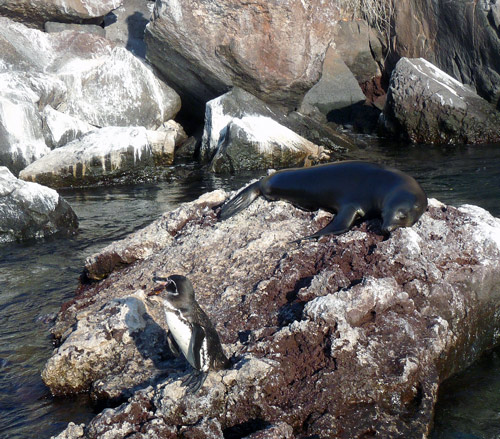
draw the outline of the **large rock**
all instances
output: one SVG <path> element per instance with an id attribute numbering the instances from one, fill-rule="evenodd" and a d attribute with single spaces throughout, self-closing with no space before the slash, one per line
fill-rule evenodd
<path id="1" fill-rule="evenodd" d="M 216 152 L 210 164 L 210 171 L 217 173 L 232 173 L 244 170 L 251 170 L 275 168 L 309 166 L 329 158 L 323 148 L 312 143 L 268 117 L 262 116 L 247 116 L 232 119 L 220 134 Z"/>
<path id="2" fill-rule="evenodd" d="M 200 105 L 226 92 L 230 87 L 237 85 L 268 102 L 278 103 L 292 109 L 300 102 L 303 95 L 319 78 L 322 61 L 330 40 L 339 12 L 336 4 L 317 0 L 306 3 L 300 0 L 274 1 L 259 0 L 252 2 L 225 0 L 216 3 L 199 0 L 162 0 L 156 2 L 152 18 L 146 29 L 147 59 L 159 69 L 174 88 L 195 105 Z"/>
<path id="3" fill-rule="evenodd" d="M 59 148 L 53 150 L 38 160 L 32 163 L 20 172 L 20 178 L 54 187 L 79 186 L 93 184 L 101 180 L 115 178 L 128 173 L 133 173 L 147 166 L 153 166 L 155 161 L 169 164 L 173 163 L 175 143 L 171 139 L 168 132 L 149 131 L 142 127 L 106 127 L 89 133 L 81 138 Z"/>
<path id="4" fill-rule="evenodd" d="M 424 59 L 412 59 L 402 58 L 398 63 L 392 74 L 382 121 L 387 129 L 397 135 L 401 134 L 416 143 L 491 143 L 500 141 L 500 113 L 494 110 L 492 106 L 473 91 L 459 82 Z"/>
<path id="5" fill-rule="evenodd" d="M 329 153 L 339 158 L 346 150 L 354 149 L 354 145 L 350 139 L 338 132 L 298 112 L 284 113 L 278 108 L 269 105 L 239 87 L 235 87 L 229 92 L 208 102 L 205 108 L 205 122 L 200 152 L 200 156 L 203 161 L 211 161 L 218 149 L 222 133 L 226 133 L 230 124 L 234 121 L 251 118 L 255 120 L 268 121 L 268 127 L 272 125 L 278 127 L 279 131 L 283 132 L 285 127 L 302 137 L 301 143 L 305 139 L 329 149 Z M 263 137 L 271 133 L 262 132 Z"/>
<path id="6" fill-rule="evenodd" d="M 68 91 L 65 103 L 61 106 L 64 112 L 84 120 L 93 125 L 101 127 L 106 126 L 144 126 L 149 129 L 156 129 L 164 122 L 174 117 L 180 109 L 181 103 L 178 95 L 173 90 L 157 79 L 153 72 L 141 61 L 124 48 L 120 47 L 112 48 L 110 44 L 108 53 L 104 56 L 93 58 L 91 62 L 84 59 L 63 60 L 59 66 L 57 62 L 55 71 L 58 77 L 66 83 Z"/>
<path id="7" fill-rule="evenodd" d="M 323 65 L 321 78 L 306 94 L 302 102 L 301 111 L 307 112 L 307 106 L 314 106 L 326 116 L 334 110 L 342 110 L 346 111 L 354 106 L 365 102 L 366 98 L 361 89 L 356 78 L 343 60 L 340 54 L 331 46 L 326 53 Z"/>
<path id="8" fill-rule="evenodd" d="M 101 21 L 104 16 L 121 5 L 123 0 L 3 0 L 0 4 L 0 15 L 6 16 L 38 27 L 42 29 L 45 22 L 49 21 L 72 22 L 80 22 L 88 20 Z"/>
<path id="9" fill-rule="evenodd" d="M 68 382 L 64 370 L 69 361 L 88 371 L 88 363 L 107 372 L 96 378 L 81 380 L 78 389 L 93 389 L 96 382 L 117 386 L 116 394 L 132 380 L 118 349 L 100 366 L 96 343 L 116 344 L 102 336 L 89 344 L 71 342 L 90 319 L 107 318 L 102 311 L 118 300 L 141 299 L 135 291 L 153 288 L 153 273 L 187 273 L 194 285 L 199 302 L 213 321 L 233 365 L 229 370 L 210 373 L 205 384 L 197 394 L 187 394 L 179 381 L 189 370 L 178 360 L 176 372 L 139 391 L 121 406 L 104 411 L 84 428 L 82 437 L 206 437 L 208 430 L 216 438 L 237 436 L 265 437 L 273 431 L 278 436 L 359 438 L 367 435 L 388 438 L 428 436 L 439 383 L 478 358 L 484 350 L 499 343 L 500 281 L 500 221 L 476 206 L 450 207 L 431 199 L 428 210 L 412 228 L 397 229 L 387 240 L 374 232 L 381 226 L 376 219 L 339 236 L 293 244 L 289 242 L 321 228 L 331 217 L 324 212 L 308 213 L 283 202 L 268 202 L 261 197 L 235 217 L 218 223 L 216 208 L 229 194 L 217 190 L 164 215 L 147 229 L 108 247 L 87 261 L 88 277 L 107 278 L 100 282 L 82 286 L 74 300 L 64 305 L 52 332 L 62 343 L 48 363 L 52 372 L 43 374 L 55 392 L 71 392 L 76 384 Z M 167 330 L 162 311 L 144 299 L 143 304 L 159 326 Z M 169 352 L 163 345 L 151 345 L 151 350 Z M 120 380 L 115 379 L 110 363 L 119 371 Z"/>
<path id="10" fill-rule="evenodd" d="M 498 106 L 500 95 L 500 61 L 498 55 L 500 51 L 500 30 L 498 18 L 498 2 L 490 1 L 477 1 L 459 0 L 455 1 L 439 0 L 416 1 L 412 0 L 402 0 L 394 3 L 394 13 L 392 19 L 394 24 L 393 55 L 414 58 L 423 57 L 461 82 L 473 86 L 481 96 Z"/>
<path id="11" fill-rule="evenodd" d="M 0 79 L 0 96 L 2 109 L 0 113 L 0 164 L 7 165 L 12 171 L 16 172 L 48 152 L 50 147 L 59 146 L 65 141 L 69 141 L 88 130 L 88 124 L 96 126 L 144 126 L 149 129 L 156 129 L 174 116 L 180 108 L 180 97 L 156 77 L 148 67 L 124 48 L 114 46 L 111 42 L 96 35 L 70 31 L 49 34 L 32 29 L 4 18 L 0 18 Z M 74 119 L 58 115 L 57 128 L 46 126 L 42 134 L 42 120 L 47 119 L 46 105 Z"/>
<path id="12" fill-rule="evenodd" d="M 70 233 L 75 233 L 78 227 L 78 221 L 76 215 L 64 199 L 54 190 L 34 183 L 30 183 L 19 180 L 4 166 L 0 166 L 0 244 L 11 241 L 16 241 L 47 236 L 57 232 Z"/>

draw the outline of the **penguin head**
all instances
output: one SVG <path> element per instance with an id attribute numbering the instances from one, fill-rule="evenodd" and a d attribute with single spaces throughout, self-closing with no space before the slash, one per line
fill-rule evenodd
<path id="1" fill-rule="evenodd" d="M 195 295 L 193 287 L 189 279 L 181 275 L 172 275 L 166 278 L 154 275 L 153 280 L 159 284 L 157 288 L 153 289 L 147 296 L 158 296 L 166 300 L 176 308 L 184 308 L 191 303 L 195 301 Z"/>

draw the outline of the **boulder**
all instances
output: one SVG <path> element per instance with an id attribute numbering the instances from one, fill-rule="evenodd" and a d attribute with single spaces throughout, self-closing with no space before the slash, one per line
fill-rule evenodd
<path id="1" fill-rule="evenodd" d="M 331 40 L 334 24 L 340 14 L 336 4 L 317 0 L 307 3 L 300 0 L 291 0 L 284 2 L 259 0 L 252 2 L 225 0 L 216 3 L 199 0 L 176 1 L 172 0 L 156 1 L 151 21 L 146 28 L 147 59 L 160 70 L 167 80 L 181 95 L 184 102 L 193 107 L 199 106 L 224 93 L 232 86 L 239 86 L 267 102 L 277 103 L 289 109 L 295 108 L 300 102 L 305 92 L 319 79 L 322 60 Z"/>
<path id="2" fill-rule="evenodd" d="M 361 225 L 344 234 L 293 244 L 289 242 L 319 229 L 332 219 L 326 212 L 304 212 L 283 201 L 269 202 L 261 197 L 237 215 L 221 223 L 217 219 L 217 206 L 231 195 L 219 190 L 169 212 L 148 228 L 111 245 L 87 261 L 87 272 L 106 278 L 100 282 L 81 285 L 74 299 L 63 306 L 52 331 L 61 344 L 48 363 L 60 365 L 43 377 L 52 383 L 60 377 L 55 392 L 73 391 L 61 370 L 68 361 L 88 370 L 87 364 L 111 372 L 108 376 L 82 380 L 80 389 L 92 389 L 95 382 L 112 382 L 126 392 L 132 379 L 118 349 L 103 362 L 93 347 L 97 343 L 117 343 L 102 337 L 90 346 L 84 343 L 69 350 L 76 329 L 90 319 L 107 318 L 100 312 L 116 300 L 126 300 L 140 289 L 146 292 L 154 287 L 153 274 L 187 274 L 193 283 L 199 303 L 213 322 L 233 366 L 227 370 L 210 373 L 203 387 L 195 394 L 188 394 L 180 381 L 191 370 L 179 359 L 172 363 L 165 377 L 140 390 L 120 406 L 106 410 L 84 427 L 83 437 L 203 437 L 202 431 L 212 431 L 212 437 L 270 437 L 271 431 L 283 437 L 425 437 L 429 434 L 439 382 L 474 362 L 483 351 L 499 343 L 500 222 L 483 209 L 468 205 L 457 208 L 430 199 L 428 210 L 413 227 L 395 230 L 387 240 L 375 232 L 381 227 L 377 219 Z M 148 314 L 167 331 L 162 310 L 143 299 Z M 150 350 L 168 352 L 166 346 L 152 343 Z M 110 364 L 114 364 L 121 380 L 115 379 Z"/>
<path id="3" fill-rule="evenodd" d="M 262 116 L 243 116 L 245 117 L 232 119 L 220 133 L 218 144 L 215 154 L 210 164 L 210 171 L 217 173 L 232 173 L 244 170 L 251 170 L 275 168 L 309 166 L 322 160 L 326 160 L 330 157 L 324 152 L 323 148 L 312 143 L 268 117 Z"/>
<path id="4" fill-rule="evenodd" d="M 173 162 L 175 144 L 169 141 L 167 132 L 149 131 L 142 127 L 106 127 L 89 133 L 82 137 L 62 147 L 53 150 L 38 160 L 32 163 L 20 172 L 20 178 L 29 181 L 38 182 L 53 187 L 81 186 L 94 184 L 102 180 L 117 178 L 124 174 L 129 174 L 147 166 L 152 166 L 157 162 L 172 164 Z"/>
<path id="5" fill-rule="evenodd" d="M 52 149 L 63 146 L 91 131 L 97 128 L 81 120 L 56 110 L 49 105 L 48 105 L 43 109 L 42 116 L 42 128 L 46 144 Z"/>
<path id="6" fill-rule="evenodd" d="M 92 63 L 82 59 L 63 60 L 60 64 L 56 62 L 55 69 L 57 76 L 67 84 L 67 98 L 62 108 L 64 112 L 84 120 L 93 125 L 101 127 L 106 126 L 144 126 L 149 129 L 156 129 L 164 122 L 174 117 L 180 109 L 181 104 L 179 96 L 170 88 L 160 81 L 146 65 L 124 48 L 108 46 L 109 50 L 106 56 L 92 59 Z"/>
<path id="7" fill-rule="evenodd" d="M 478 94 L 498 107 L 500 96 L 500 62 L 498 56 L 500 52 L 500 36 L 498 22 L 494 17 L 498 17 L 498 1 L 477 1 L 459 0 L 455 1 L 439 0 L 416 1 L 412 0 L 395 1 L 392 19 L 394 26 L 393 53 L 396 62 L 399 57 L 424 58 L 461 82 L 472 86 Z"/>
<path id="8" fill-rule="evenodd" d="M 392 74 L 382 121 L 383 128 L 397 135 L 401 133 L 411 141 L 417 143 L 491 143 L 500 141 L 500 132 L 498 128 L 500 121 L 500 114 L 485 100 L 480 97 L 473 91 L 459 82 L 424 59 L 412 59 L 402 58 L 398 63 Z"/>
<path id="9" fill-rule="evenodd" d="M 76 233 L 78 226 L 78 221 L 76 215 L 66 201 L 54 190 L 34 183 L 30 183 L 19 180 L 5 166 L 0 166 L 0 244 L 11 241 L 15 241 L 48 236 L 58 232 L 65 233 Z"/>
<path id="10" fill-rule="evenodd" d="M 0 4 L 0 15 L 15 19 L 42 29 L 44 23 L 48 21 L 71 22 L 93 21 L 100 22 L 105 15 L 122 4 L 122 0 L 3 0 Z"/>
<path id="11" fill-rule="evenodd" d="M 205 122 L 200 151 L 200 157 L 202 161 L 211 161 L 217 151 L 221 134 L 233 120 L 261 116 L 263 120 L 273 119 L 277 124 L 282 125 L 281 130 L 285 127 L 313 143 L 323 146 L 328 149 L 330 154 L 340 158 L 342 153 L 349 149 L 354 149 L 354 144 L 348 137 L 313 119 L 299 112 L 294 112 L 287 114 L 283 113 L 280 109 L 269 105 L 239 87 L 235 87 L 229 92 L 208 102 L 205 108 Z"/>
<path id="12" fill-rule="evenodd" d="M 2 54 L 0 65 L 0 165 L 6 165 L 15 173 L 48 152 L 53 147 L 78 136 L 89 129 L 89 124 L 96 126 L 144 126 L 149 129 L 156 129 L 176 115 L 180 107 L 180 97 L 156 77 L 147 66 L 123 48 L 114 46 L 107 40 L 95 35 L 69 31 L 48 34 L 0 17 L 0 50 Z M 44 110 L 48 104 L 53 110 Z M 42 123 L 50 119 L 51 125 Z"/>
<path id="13" fill-rule="evenodd" d="M 348 111 L 357 105 L 365 102 L 366 98 L 361 89 L 357 80 L 338 52 L 334 49 L 331 46 L 326 53 L 323 65 L 321 79 L 308 91 L 304 97 L 300 111 L 306 113 L 309 106 L 314 106 L 326 116 L 335 110 Z"/>

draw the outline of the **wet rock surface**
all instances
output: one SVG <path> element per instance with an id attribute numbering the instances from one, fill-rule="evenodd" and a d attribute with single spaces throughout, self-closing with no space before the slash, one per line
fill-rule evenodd
<path id="1" fill-rule="evenodd" d="M 145 167 L 152 166 L 156 163 L 169 164 L 173 163 L 177 135 L 174 126 L 171 131 L 150 131 L 142 127 L 107 127 L 100 129 L 93 130 L 81 138 L 51 151 L 22 170 L 19 175 L 21 179 L 40 183 L 52 187 L 63 187 L 91 185 L 102 180 L 116 178 L 125 174 L 132 174 Z"/>
<path id="2" fill-rule="evenodd" d="M 181 359 L 166 360 L 166 376 L 148 384 L 120 406 L 104 411 L 84 428 L 82 437 L 154 437 L 195 437 L 209 430 L 212 437 L 300 437 L 307 436 L 352 438 L 376 435 L 383 437 L 425 437 L 429 432 L 438 386 L 442 380 L 473 362 L 484 350 L 498 343 L 500 240 L 500 221 L 476 206 L 450 207 L 431 199 L 428 210 L 412 228 L 397 229 L 386 241 L 377 231 L 381 224 L 375 219 L 339 236 L 291 245 L 291 241 L 319 229 L 331 218 L 326 212 L 303 212 L 284 202 L 268 202 L 260 198 L 229 221 L 217 222 L 217 207 L 229 194 L 218 190 L 166 214 L 150 227 L 113 244 L 88 260 L 86 267 L 88 278 L 106 278 L 98 283 L 82 285 L 75 299 L 63 306 L 52 331 L 61 343 L 43 374 L 53 390 L 62 393 L 74 391 L 62 371 L 69 360 L 100 364 L 91 344 L 71 348 L 76 328 L 97 317 L 115 301 L 142 300 L 139 290 L 148 291 L 153 285 L 153 272 L 185 274 L 192 280 L 198 300 L 216 326 L 224 348 L 233 365 L 231 369 L 210 374 L 198 394 L 186 394 L 179 381 L 188 371 Z M 121 357 L 115 350 L 100 368 L 111 373 L 80 381 L 80 390 L 104 386 L 110 395 L 129 392 L 136 361 Z M 167 331 L 161 311 L 144 299 L 144 308 L 158 326 Z M 169 356 L 167 346 L 153 339 L 147 349 L 155 354 Z M 118 381 L 108 364 L 113 364 L 122 372 Z M 125 333 L 132 334 L 138 326 L 124 326 Z"/>
<path id="3" fill-rule="evenodd" d="M 16 178 L 6 167 L 0 165 L 0 243 L 23 240 L 48 236 L 58 232 L 71 234 L 76 232 L 78 225 L 78 220 L 75 213 L 68 204 L 55 190 L 33 183 L 25 182 Z"/>
<path id="4" fill-rule="evenodd" d="M 422 58 L 416 59 L 401 58 L 392 74 L 383 119 L 386 129 L 394 134 L 402 135 L 416 143 L 491 143 L 500 141 L 500 133 L 498 129 L 500 122 L 500 112 L 496 111 L 492 106 L 473 91 Z"/>

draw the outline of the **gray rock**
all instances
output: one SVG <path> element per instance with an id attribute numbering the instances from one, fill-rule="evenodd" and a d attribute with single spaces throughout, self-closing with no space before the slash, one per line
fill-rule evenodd
<path id="1" fill-rule="evenodd" d="M 221 130 L 215 154 L 210 164 L 210 171 L 217 173 L 232 173 L 244 170 L 266 169 L 280 167 L 296 167 L 309 166 L 329 158 L 322 148 L 310 142 L 268 117 L 260 116 L 245 116 L 241 118 L 234 118 Z"/>
<path id="2" fill-rule="evenodd" d="M 50 147 L 59 146 L 86 131 L 89 124 L 96 126 L 144 126 L 151 129 L 157 128 L 174 116 L 180 108 L 180 100 L 177 94 L 158 79 L 147 66 L 123 48 L 115 47 L 108 41 L 98 36 L 71 31 L 48 34 L 0 17 L 0 48 L 2 55 L 0 66 L 0 165 L 6 165 L 15 173 L 48 152 Z M 43 126 L 43 121 L 57 114 L 51 110 L 50 116 L 45 109 L 47 105 L 58 111 L 57 123 L 51 119 L 52 125 Z"/>
<path id="3" fill-rule="evenodd" d="M 357 80 L 360 85 L 365 84 L 382 75 L 380 67 L 384 64 L 383 47 L 381 41 L 382 37 L 363 20 L 357 20 L 355 21 L 342 21 L 338 23 L 334 39 L 335 49 Z"/>
<path id="4" fill-rule="evenodd" d="M 347 110 L 358 104 L 365 102 L 366 98 L 361 89 L 356 78 L 337 52 L 331 46 L 326 53 L 323 66 L 321 79 L 308 91 L 304 97 L 300 111 L 307 113 L 307 106 L 313 106 L 319 109 L 324 115 L 328 115 L 332 110 Z"/>
<path id="5" fill-rule="evenodd" d="M 396 62 L 400 57 L 425 58 L 462 83 L 472 86 L 478 94 L 497 107 L 500 99 L 500 64 L 497 57 L 500 52 L 500 36 L 495 19 L 495 12 L 498 8 L 498 2 L 489 1 L 485 2 L 462 0 L 455 1 L 439 0 L 426 0 L 422 2 L 411 0 L 400 0 L 394 4 L 394 10 L 392 19 L 395 35 L 393 52 Z"/>
<path id="6" fill-rule="evenodd" d="M 465 205 L 457 209 L 430 199 L 428 210 L 413 227 L 396 230 L 388 240 L 374 233 L 378 224 L 376 220 L 338 236 L 291 245 L 291 241 L 321 228 L 332 217 L 324 212 L 304 212 L 285 202 L 269 202 L 261 198 L 231 219 L 218 223 L 215 207 L 230 195 L 218 190 L 168 213 L 146 229 L 109 246 L 86 263 L 88 275 L 107 279 L 81 287 L 78 297 L 64 306 L 52 331 L 62 343 L 54 355 L 61 370 L 68 361 L 97 365 L 111 372 L 110 363 L 119 370 L 120 381 L 108 376 L 104 381 L 125 387 L 133 379 L 127 375 L 128 358 L 121 359 L 118 351 L 103 364 L 95 347 L 102 342 L 114 347 L 115 341 L 102 337 L 69 349 L 76 326 L 98 316 L 114 300 L 131 296 L 139 287 L 146 292 L 154 286 L 153 273 L 185 273 L 192 279 L 198 301 L 215 324 L 224 348 L 233 361 L 232 369 L 210 373 L 203 387 L 195 395 L 187 393 L 180 380 L 187 372 L 180 359 L 167 370 L 168 376 L 149 387 L 138 391 L 123 405 L 104 411 L 85 427 L 84 437 L 198 437 L 202 428 L 210 429 L 215 437 L 228 436 L 244 424 L 247 434 L 265 434 L 266 427 L 293 433 L 295 437 L 360 437 L 366 433 L 386 438 L 425 437 L 430 428 L 439 382 L 471 364 L 485 350 L 499 343 L 500 221 L 479 207 Z M 144 301 L 151 317 L 167 331 L 160 309 Z M 151 351 L 167 348 L 152 342 Z M 85 379 L 84 386 L 92 388 L 94 382 Z M 59 391 L 67 384 L 58 382 Z"/>
<path id="7" fill-rule="evenodd" d="M 97 128 L 81 120 L 56 110 L 49 105 L 48 105 L 43 109 L 42 116 L 42 128 L 46 144 L 52 149 L 65 145 L 91 131 Z"/>
<path id="8" fill-rule="evenodd" d="M 397 135 L 401 133 L 415 143 L 491 143 L 500 141 L 500 132 L 498 128 L 500 121 L 500 113 L 494 110 L 488 102 L 481 98 L 473 91 L 423 59 L 412 59 L 402 58 L 398 63 L 392 74 L 382 122 L 385 128 Z"/>
<path id="9" fill-rule="evenodd" d="M 146 26 L 149 22 L 154 5 L 154 1 L 140 0 L 124 0 L 121 6 L 106 16 L 104 20 L 106 35 L 108 39 L 132 52 L 137 57 L 144 59 L 146 54 L 146 45 L 144 41 L 144 34 Z"/>
<path id="10" fill-rule="evenodd" d="M 229 92 L 207 103 L 205 110 L 205 122 L 200 152 L 200 158 L 204 161 L 211 161 L 218 147 L 221 133 L 233 119 L 241 119 L 248 116 L 260 116 L 264 119 L 271 119 L 309 141 L 325 147 L 332 156 L 340 157 L 345 150 L 354 148 L 352 141 L 340 133 L 298 112 L 284 114 L 280 109 L 267 104 L 239 87 L 235 87 Z"/>
<path id="11" fill-rule="evenodd" d="M 112 10 L 120 6 L 123 0 L 3 0 L 0 4 L 0 15 L 6 16 L 42 29 L 45 22 L 50 21 L 73 22 L 80 22 L 86 20 L 102 21 L 103 17 Z"/>
<path id="12" fill-rule="evenodd" d="M 168 133 L 149 131 L 142 127 L 108 127 L 93 131 L 80 138 L 62 147 L 53 150 L 21 171 L 20 176 L 23 180 L 38 182 L 53 187 L 79 186 L 93 184 L 103 179 L 115 178 L 127 173 L 132 173 L 147 166 L 153 166 L 155 162 L 172 163 L 174 154 L 175 143 L 168 141 Z"/>
<path id="13" fill-rule="evenodd" d="M 174 117 L 180 109 L 181 102 L 179 96 L 170 88 L 158 80 L 152 71 L 142 62 L 125 49 L 120 47 L 110 48 L 107 56 L 93 59 L 91 63 L 83 59 L 72 59 L 57 66 L 56 75 L 67 84 L 68 90 L 67 99 L 63 108 L 64 112 L 84 120 L 93 125 L 101 127 L 106 126 L 144 126 L 149 129 L 156 129 L 164 122 Z"/>
<path id="14" fill-rule="evenodd" d="M 76 215 L 64 199 L 55 190 L 33 183 L 29 183 L 18 180 L 5 166 L 0 166 L 0 243 L 43 237 L 59 232 L 68 233 L 75 233 L 78 227 L 78 221 Z"/>
<path id="15" fill-rule="evenodd" d="M 90 24 L 65 23 L 48 21 L 44 24 L 44 28 L 45 32 L 49 33 L 53 33 L 62 32 L 67 30 L 72 31 L 95 34 L 104 38 L 106 37 L 106 33 L 103 27 L 96 25 Z"/>

